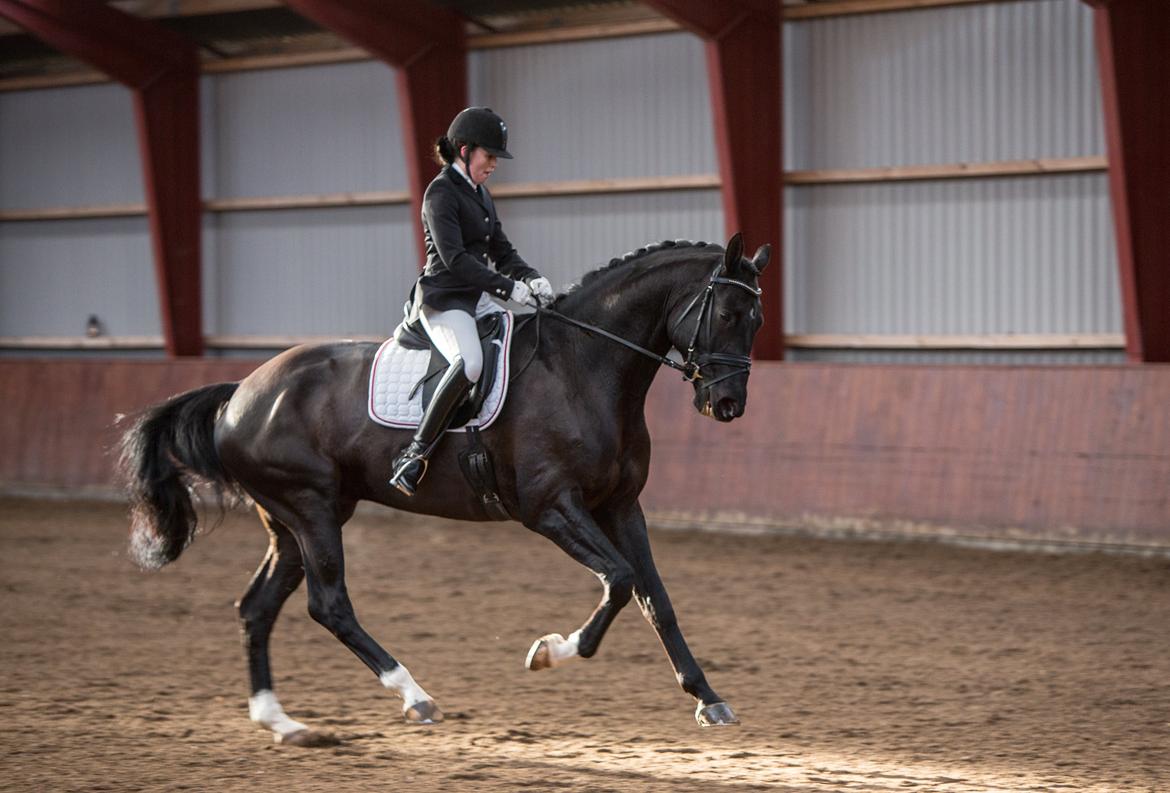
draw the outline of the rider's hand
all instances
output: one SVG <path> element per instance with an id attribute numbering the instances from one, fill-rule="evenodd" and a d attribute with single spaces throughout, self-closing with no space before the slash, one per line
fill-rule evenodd
<path id="1" fill-rule="evenodd" d="M 510 298 L 511 301 L 525 305 L 530 305 L 533 303 L 532 296 L 532 291 L 527 283 L 518 280 L 514 282 Z"/>
<path id="2" fill-rule="evenodd" d="M 544 277 L 538 277 L 527 281 L 532 293 L 537 299 L 541 307 L 551 304 L 555 298 L 555 294 L 549 280 Z"/>

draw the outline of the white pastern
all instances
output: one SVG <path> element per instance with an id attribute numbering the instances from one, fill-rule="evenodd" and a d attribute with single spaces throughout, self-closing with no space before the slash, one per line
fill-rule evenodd
<path id="1" fill-rule="evenodd" d="M 558 634 L 554 634 L 544 637 L 548 644 L 550 664 L 555 667 L 579 657 L 578 648 L 579 648 L 580 630 L 572 633 L 567 639 Z"/>
<path id="2" fill-rule="evenodd" d="M 378 678 L 385 688 L 395 691 L 404 701 L 403 712 L 407 711 L 411 707 L 421 702 L 431 701 L 431 697 L 416 683 L 405 666 L 400 664 L 391 671 L 382 673 Z"/>
<path id="3" fill-rule="evenodd" d="M 260 690 L 249 698 L 249 714 L 252 721 L 271 730 L 280 738 L 308 729 L 305 725 L 292 719 L 287 716 L 274 693 L 270 690 Z"/>

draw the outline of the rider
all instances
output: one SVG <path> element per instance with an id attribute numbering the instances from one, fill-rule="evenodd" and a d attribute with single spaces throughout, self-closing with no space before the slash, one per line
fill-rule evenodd
<path id="1" fill-rule="evenodd" d="M 427 259 L 425 269 L 415 285 L 414 300 L 426 333 L 450 365 L 436 389 L 411 443 L 397 456 L 390 484 L 412 497 L 427 468 L 427 461 L 449 424 L 456 409 L 481 374 L 483 362 L 475 318 L 498 309 L 488 296 L 524 304 L 551 302 L 554 296 L 550 282 L 523 260 L 504 234 L 493 201 L 483 184 L 496 168 L 498 158 L 513 159 L 507 148 L 507 128 L 502 118 L 486 107 L 468 107 L 456 115 L 447 132 L 435 144 L 436 158 L 444 167 L 424 193 L 422 213 Z"/>

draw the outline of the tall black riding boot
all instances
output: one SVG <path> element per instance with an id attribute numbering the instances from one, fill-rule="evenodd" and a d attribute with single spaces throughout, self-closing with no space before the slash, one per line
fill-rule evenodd
<path id="1" fill-rule="evenodd" d="M 426 471 L 429 457 L 449 425 L 457 408 L 473 385 L 465 376 L 463 362 L 459 361 L 447 369 L 435 391 L 411 443 L 399 454 L 394 463 L 394 473 L 389 483 L 408 496 L 413 496 L 418 485 Z"/>

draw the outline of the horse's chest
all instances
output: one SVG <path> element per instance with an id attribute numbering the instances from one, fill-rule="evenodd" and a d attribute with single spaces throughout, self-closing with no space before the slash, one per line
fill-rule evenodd
<path id="1" fill-rule="evenodd" d="M 573 449 L 577 478 L 586 494 L 593 499 L 603 499 L 617 490 L 635 485 L 639 489 L 644 482 L 648 459 L 648 445 L 629 443 L 629 438 L 617 433 L 602 432 L 592 437 L 582 438 L 576 443 Z"/>

